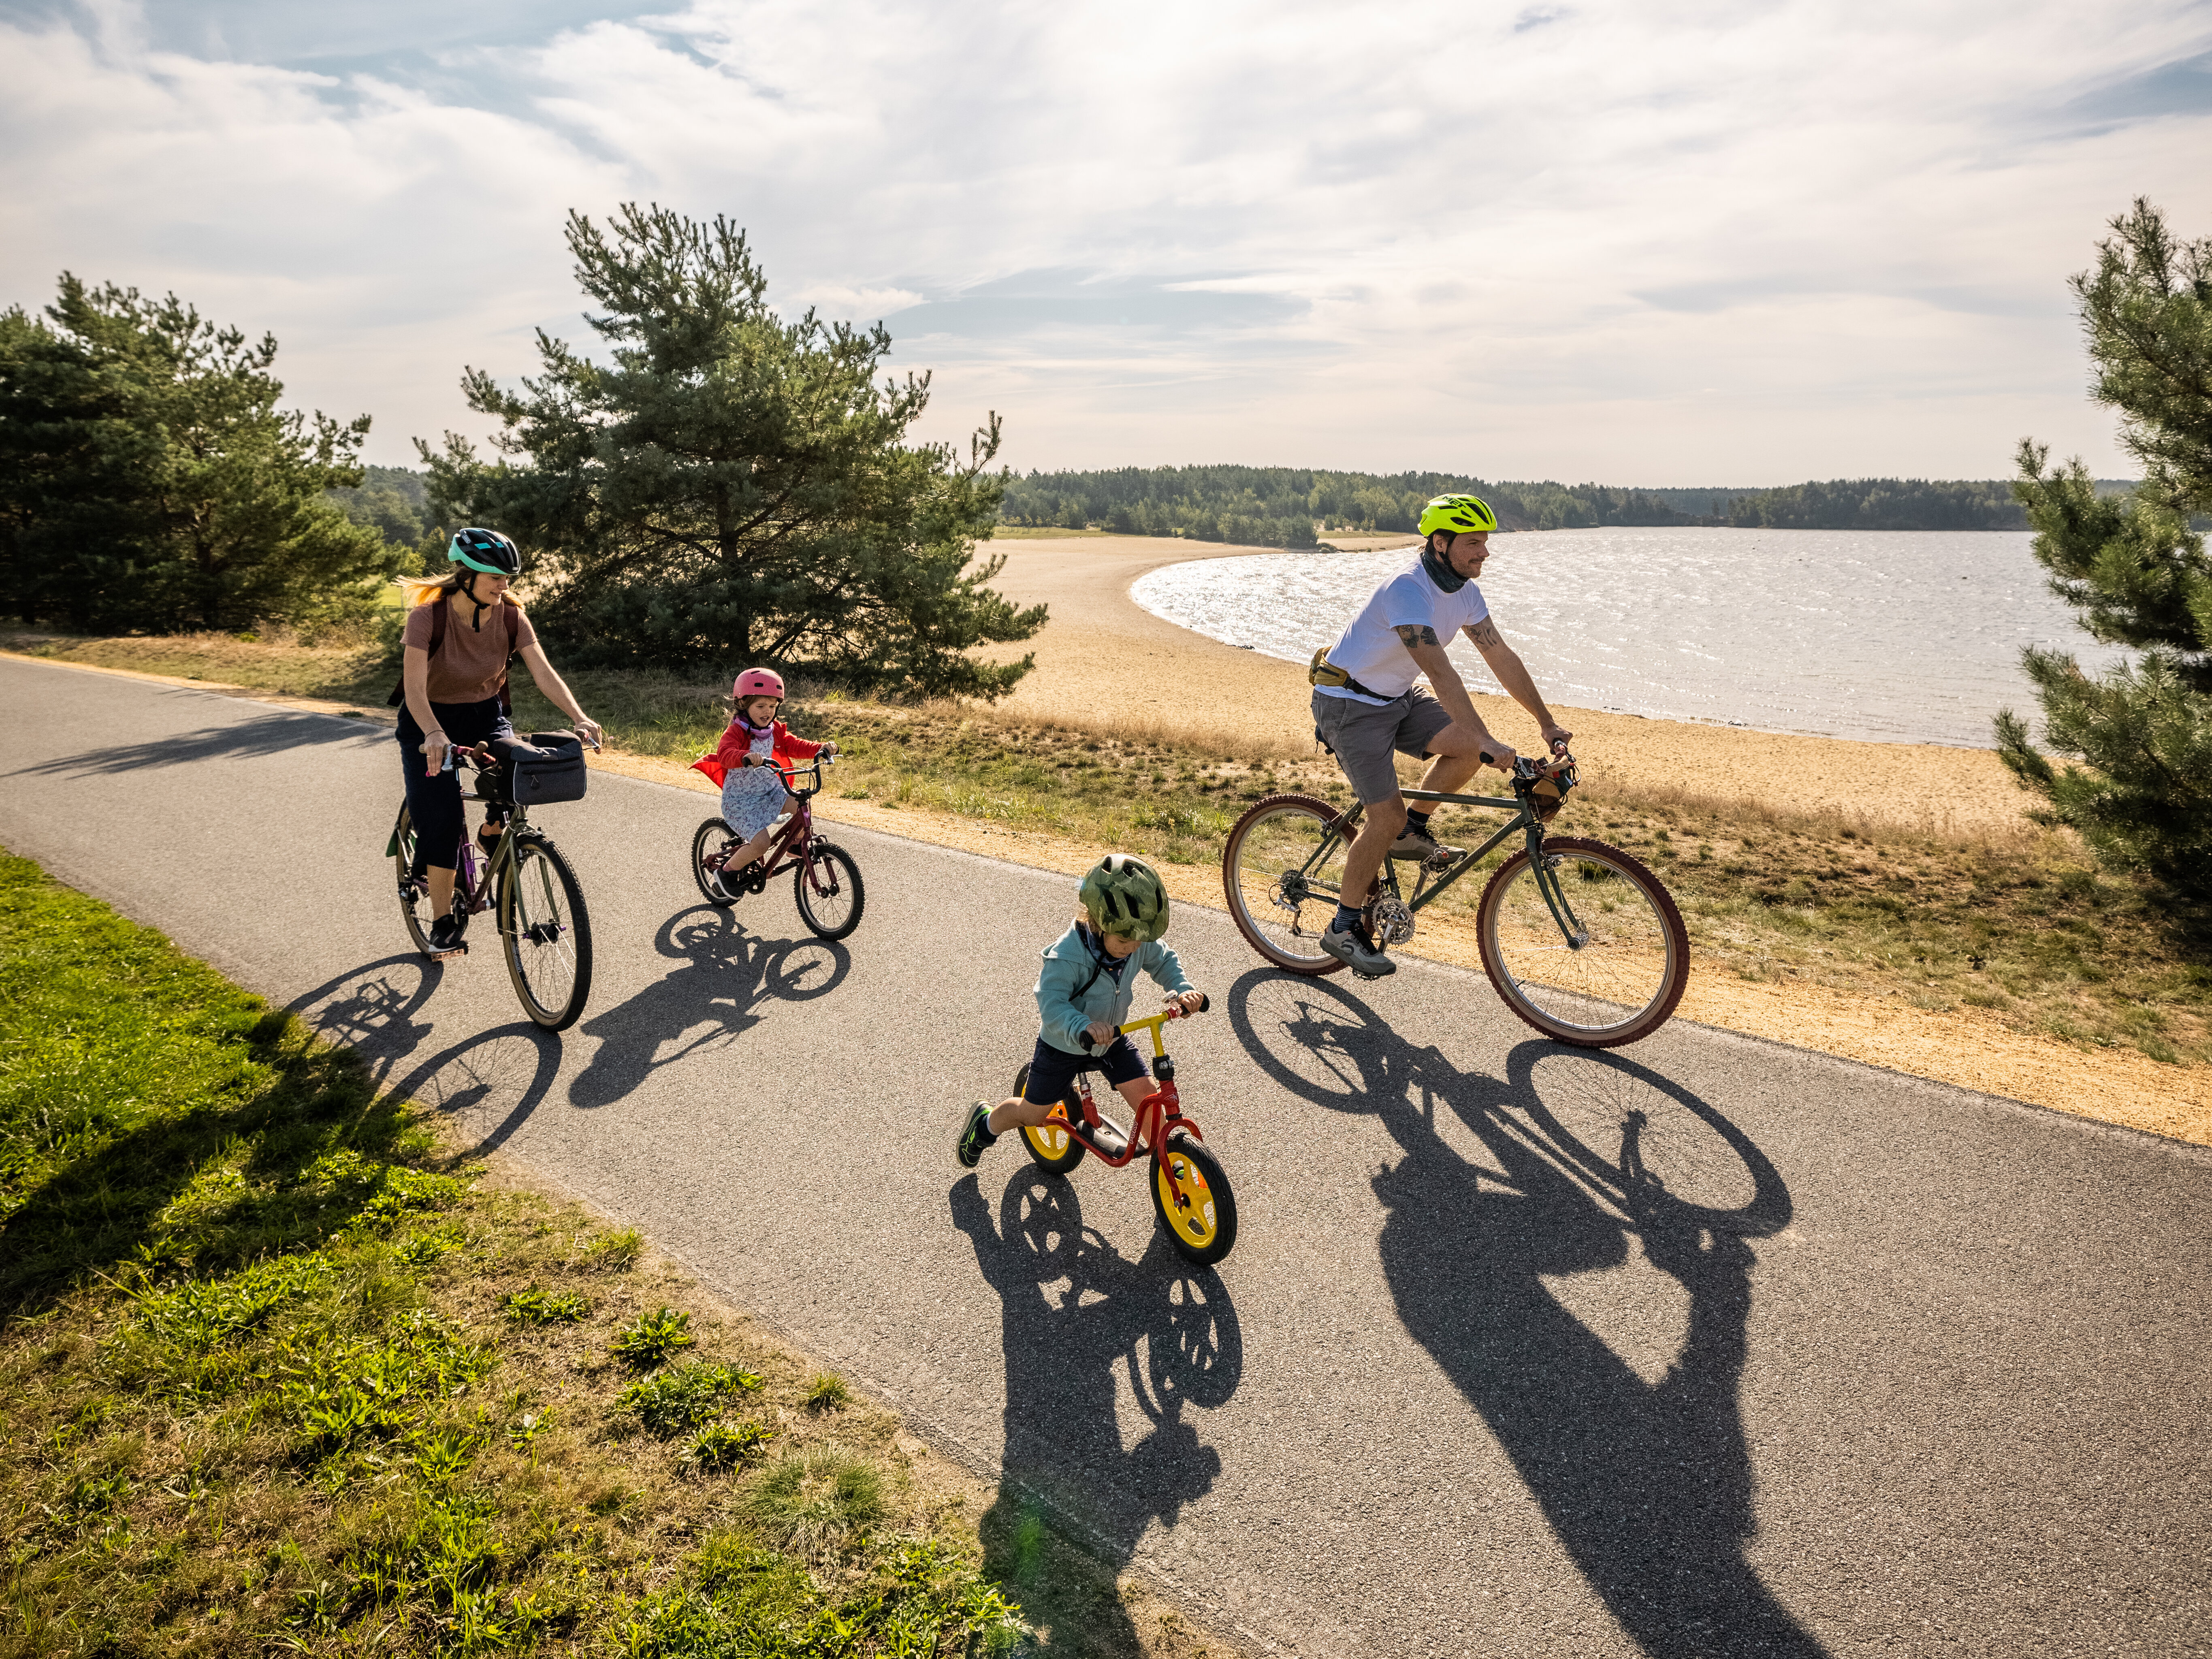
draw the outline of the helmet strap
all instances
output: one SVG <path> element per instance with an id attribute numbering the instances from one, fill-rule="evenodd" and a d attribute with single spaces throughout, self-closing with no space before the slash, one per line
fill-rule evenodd
<path id="1" fill-rule="evenodd" d="M 483 610 L 489 607 L 476 596 L 472 588 L 477 573 L 471 568 L 463 566 L 459 589 L 469 600 L 474 608 L 471 622 L 471 630 L 481 633 L 481 619 Z"/>
<path id="2" fill-rule="evenodd" d="M 1452 568 L 1447 556 L 1436 550 L 1433 538 L 1436 533 L 1448 533 L 1447 548 L 1449 544 L 1449 532 L 1433 532 L 1424 541 L 1421 559 L 1424 570 L 1433 582 L 1445 593 L 1456 592 L 1468 580 Z"/>

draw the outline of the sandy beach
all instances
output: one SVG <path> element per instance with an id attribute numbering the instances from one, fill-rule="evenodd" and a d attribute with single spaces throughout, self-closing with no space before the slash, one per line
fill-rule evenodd
<path id="1" fill-rule="evenodd" d="M 993 586 L 1022 605 L 1048 604 L 1052 617 L 1034 640 L 994 653 L 1012 658 L 1033 650 L 1038 665 L 1007 702 L 1010 708 L 1045 716 L 1092 715 L 1115 708 L 1200 738 L 1259 754 L 1313 753 L 1304 666 L 1217 642 L 1148 613 L 1128 596 L 1129 586 L 1146 572 L 1170 564 L 1270 550 L 1129 536 L 1018 540 L 1002 535 L 988 545 L 1006 561 Z M 1997 834 L 2021 827 L 2026 798 L 1990 750 L 1812 738 L 1556 707 L 1553 714 L 1576 732 L 1575 749 L 1589 782 L 1762 805 L 1789 813 L 1840 813 L 1847 821 L 1961 836 Z M 1484 720 L 1510 743 L 1535 747 L 1534 723 L 1503 695 L 1477 696 Z M 1496 620 L 1510 641 L 1513 618 L 1502 613 Z M 1741 717 L 1755 725 L 1759 711 L 1747 708 Z"/>

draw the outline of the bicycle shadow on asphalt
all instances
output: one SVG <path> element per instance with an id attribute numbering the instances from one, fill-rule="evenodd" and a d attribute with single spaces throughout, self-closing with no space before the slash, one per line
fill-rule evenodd
<path id="1" fill-rule="evenodd" d="M 731 1045 L 766 1016 L 755 1011 L 769 1001 L 800 1003 L 834 991 L 851 970 L 852 957 L 844 944 L 814 938 L 775 940 L 748 933 L 734 913 L 701 903 L 671 918 L 654 937 L 655 950 L 679 965 L 626 1000 L 584 1021 L 579 1030 L 601 1040 L 586 1064 L 569 1085 L 569 1103 L 590 1110 L 618 1102 L 642 1085 L 654 1071 L 702 1050 Z"/>
<path id="2" fill-rule="evenodd" d="M 479 1158 L 501 1147 L 527 1121 L 550 1093 L 559 1073 L 563 1050 L 560 1037 L 527 1020 L 518 1021 L 468 1037 L 432 1056 L 390 1085 L 392 1092 L 452 1119 L 465 1116 L 479 1121 L 495 1110 L 501 1115 L 460 1152 L 463 1159 Z"/>
<path id="3" fill-rule="evenodd" d="M 330 745 L 393 742 L 389 728 L 363 723 L 341 722 L 329 716 L 289 712 L 257 712 L 254 717 L 233 725 L 208 726 L 189 733 L 105 747 L 53 758 L 3 775 L 20 777 L 69 776 L 184 766 L 221 758 L 257 758 L 293 751 L 307 745 Z"/>
<path id="4" fill-rule="evenodd" d="M 1156 1229 L 1142 1257 L 1131 1262 L 1082 1221 L 1079 1196 L 1073 1183 L 1024 1161 L 1006 1184 L 996 1225 L 976 1176 L 958 1180 L 950 1195 L 951 1218 L 974 1245 L 980 1270 L 1001 1298 L 1006 1394 L 1000 1492 L 981 1522 L 987 1574 L 1039 1613 L 1094 1635 L 1102 1651 L 1138 1651 L 1137 1635 L 1113 1585 L 1153 1522 L 1173 1528 L 1183 1505 L 1209 1492 L 1222 1468 L 1220 1456 L 1182 1417 L 1187 1406 L 1209 1410 L 1227 1403 L 1241 1381 L 1243 1350 L 1235 1309 L 1218 1275 L 1189 1269 Z M 1047 1528 L 1074 1532 L 1112 1571 L 1087 1596 L 1050 1561 Z M 1151 1429 L 1134 1446 L 1124 1449 L 1118 1421 L 1115 1370 L 1126 1363 L 1128 1388 Z"/>
<path id="5" fill-rule="evenodd" d="M 325 1040 L 349 1047 L 360 1055 L 380 1083 L 422 1042 L 433 1028 L 428 1021 L 416 1019 L 443 980 L 445 966 L 410 948 L 353 969 L 294 999 L 286 1007 Z"/>
<path id="6" fill-rule="evenodd" d="M 462 1155 L 477 1158 L 501 1146 L 541 1104 L 556 1078 L 563 1049 L 559 1037 L 524 1019 L 470 1036 L 398 1074 L 434 1027 L 415 1017 L 432 999 L 444 978 L 445 967 L 410 949 L 340 975 L 297 998 L 287 1006 L 325 1040 L 350 1048 L 362 1058 L 379 1087 L 449 1117 L 503 1109 L 502 1118 Z"/>
<path id="7" fill-rule="evenodd" d="M 1460 1072 L 1436 1048 L 1407 1042 L 1348 988 L 1259 969 L 1237 981 L 1227 1001 L 1242 1045 L 1278 1083 L 1316 1105 L 1377 1115 L 1405 1155 L 1372 1182 L 1387 1211 L 1377 1246 L 1401 1322 L 1481 1415 L 1587 1582 L 1627 1633 L 1651 1655 L 1810 1659 L 1826 1651 L 1778 1602 L 1745 1558 L 1756 1527 L 1752 1464 L 1738 1398 L 1752 1299 L 1750 1238 L 1779 1231 L 1792 1208 L 1782 1176 L 1742 1132 L 1692 1092 L 1630 1059 L 1530 1038 L 1509 1053 L 1503 1079 Z M 1632 1244 L 1688 1297 L 1686 1337 L 1650 1381 L 1566 1308 L 1545 1281 L 1628 1265 Z"/>

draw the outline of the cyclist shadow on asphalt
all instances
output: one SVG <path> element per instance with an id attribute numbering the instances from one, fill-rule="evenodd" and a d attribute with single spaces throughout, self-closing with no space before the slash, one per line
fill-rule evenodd
<path id="1" fill-rule="evenodd" d="M 269 713 L 257 707 L 253 717 L 232 725 L 209 726 L 194 732 L 59 757 L 3 775 L 16 776 L 76 776 L 189 765 L 221 758 L 253 758 L 295 752 L 306 746 L 392 742 L 389 727 L 365 721 L 342 721 L 327 715 L 300 713 Z"/>
<path id="2" fill-rule="evenodd" d="M 980 1271 L 1000 1297 L 1006 1380 L 1003 1474 L 997 1499 L 981 1522 L 986 1572 L 1019 1600 L 1047 1588 L 1065 1597 L 1071 1582 L 1049 1558 L 1048 1528 L 1072 1529 L 1119 1575 L 1154 1522 L 1173 1528 L 1183 1504 L 1206 1495 L 1222 1470 L 1220 1456 L 1182 1416 L 1187 1405 L 1207 1410 L 1225 1404 L 1241 1381 L 1243 1351 L 1237 1315 L 1219 1277 L 1188 1269 L 1158 1230 L 1141 1259 L 1127 1261 L 1083 1219 L 1073 1184 L 1024 1163 L 1005 1187 L 997 1225 L 975 1176 L 957 1181 L 950 1194 L 952 1219 L 975 1246 Z M 1137 1634 L 1109 1578 L 1082 1607 L 1057 1610 L 1096 1639 L 1100 1651 L 1137 1651 Z M 1118 1419 L 1116 1370 L 1126 1364 L 1129 1390 L 1151 1427 L 1135 1445 L 1124 1449 Z"/>
<path id="3" fill-rule="evenodd" d="M 1373 1179 L 1387 1214 L 1377 1243 L 1402 1323 L 1482 1416 L 1579 1570 L 1627 1633 L 1651 1655 L 1809 1659 L 1826 1651 L 1777 1601 L 1745 1558 L 1754 1531 L 1753 1477 L 1739 1401 L 1755 1258 L 1747 1240 L 1787 1225 L 1792 1206 L 1780 1174 L 1742 1132 L 1690 1091 L 1627 1058 L 1530 1039 L 1509 1053 L 1504 1079 L 1458 1071 L 1434 1048 L 1408 1043 L 1347 988 L 1263 969 L 1246 975 L 1230 992 L 1231 1019 L 1244 1048 L 1275 1080 L 1319 1106 L 1378 1115 L 1404 1154 Z M 1626 1266 L 1633 1248 L 1688 1294 L 1687 1338 L 1652 1382 L 1566 1310 L 1545 1279 Z"/>
<path id="4" fill-rule="evenodd" d="M 655 949 L 678 966 L 629 999 L 583 1022 L 579 1030 L 600 1040 L 588 1063 L 569 1085 L 568 1097 L 574 1106 L 594 1109 L 623 1099 L 658 1069 L 706 1049 L 726 1047 L 761 1022 L 763 1003 L 811 1001 L 834 990 L 851 970 L 852 957 L 844 944 L 816 939 L 771 939 L 747 932 L 735 914 L 702 904 L 670 918 L 654 938 Z"/>

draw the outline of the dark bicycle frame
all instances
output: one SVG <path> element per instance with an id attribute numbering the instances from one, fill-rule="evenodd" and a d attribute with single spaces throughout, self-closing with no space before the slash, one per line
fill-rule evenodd
<path id="1" fill-rule="evenodd" d="M 1418 913 L 1517 831 L 1523 833 L 1535 883 L 1570 949 L 1579 950 L 1589 939 L 1588 931 L 1575 915 L 1558 874 L 1544 854 L 1545 824 L 1528 794 L 1534 778 L 1516 778 L 1514 798 L 1486 797 L 1411 789 L 1400 791 L 1409 800 L 1512 811 L 1516 815 L 1480 846 L 1437 871 L 1420 866 L 1413 898 L 1404 902 L 1409 913 Z M 1310 894 L 1327 895 L 1342 902 L 1341 889 L 1310 878 L 1308 873 L 1325 860 L 1340 839 L 1348 846 L 1366 805 L 1358 801 L 1328 823 L 1316 848 L 1304 864 L 1281 878 L 1285 898 L 1295 903 Z M 1401 898 L 1395 860 L 1386 855 L 1377 891 L 1386 888 L 1393 898 Z"/>
<path id="2" fill-rule="evenodd" d="M 496 895 L 496 878 L 501 870 L 516 862 L 516 848 L 523 834 L 530 832 L 526 807 L 518 803 L 486 800 L 480 793 L 475 798 L 485 805 L 500 808 L 506 815 L 502 834 L 490 854 L 484 854 L 477 838 L 468 830 L 465 806 L 471 794 L 465 791 L 461 830 L 456 848 L 454 902 L 470 915 L 478 915 L 493 907 Z M 453 746 L 457 766 L 464 760 L 480 774 L 496 775 L 501 763 L 489 746 Z M 427 884 L 427 875 L 410 871 L 400 881 L 403 896 L 412 899 L 411 889 L 416 883 Z M 481 886 L 476 879 L 476 865 L 480 857 L 484 861 Z M 417 860 L 428 862 L 417 830 Z"/>
<path id="3" fill-rule="evenodd" d="M 759 860 L 758 874 L 747 878 L 746 885 L 755 892 L 763 891 L 768 882 L 787 870 L 809 866 L 803 846 L 812 840 L 811 800 L 823 787 L 822 762 L 818 757 L 809 768 L 775 768 L 796 805 L 790 821 Z M 732 834 L 723 848 L 721 856 L 726 859 L 747 839 Z M 811 773 L 814 783 L 803 791 L 793 786 L 797 777 Z M 809 867 L 806 878 L 819 896 L 829 896 Z M 795 838 L 802 843 L 797 850 L 793 846 Z M 789 855 L 788 862 L 777 862 Z"/>

